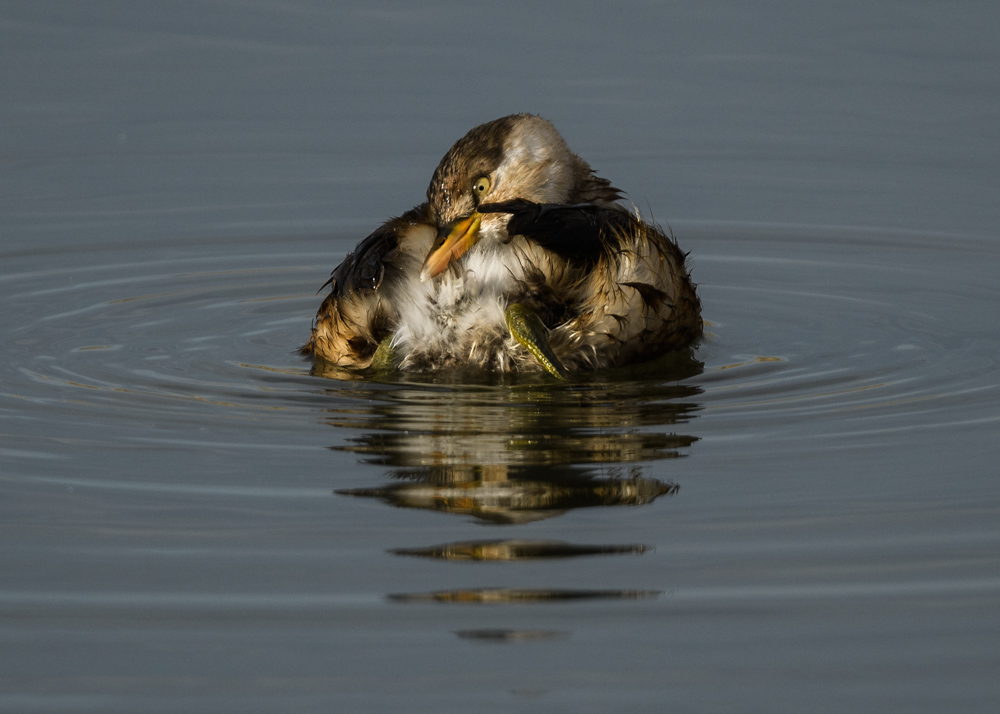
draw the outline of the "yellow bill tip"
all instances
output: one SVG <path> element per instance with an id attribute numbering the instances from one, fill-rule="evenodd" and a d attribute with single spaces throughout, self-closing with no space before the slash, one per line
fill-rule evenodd
<path id="1" fill-rule="evenodd" d="M 481 216 L 478 212 L 473 212 L 470 216 L 454 221 L 446 227 L 447 233 L 443 243 L 438 247 L 430 252 L 425 260 L 420 273 L 420 281 L 424 282 L 438 275 L 446 269 L 452 260 L 457 260 L 478 241 Z"/>

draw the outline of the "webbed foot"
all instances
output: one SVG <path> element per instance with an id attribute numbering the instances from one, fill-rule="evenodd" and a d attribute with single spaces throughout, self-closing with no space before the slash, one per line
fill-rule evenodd
<path id="1" fill-rule="evenodd" d="M 546 328 L 536 313 L 525 305 L 518 303 L 513 303 L 505 311 L 505 320 L 511 335 L 535 357 L 538 361 L 550 374 L 559 379 L 566 379 L 566 371 L 549 345 Z"/>
<path id="2" fill-rule="evenodd" d="M 393 336 L 391 335 L 382 340 L 374 354 L 369 369 L 379 372 L 391 371 L 395 369 L 394 352 L 392 345 Z"/>

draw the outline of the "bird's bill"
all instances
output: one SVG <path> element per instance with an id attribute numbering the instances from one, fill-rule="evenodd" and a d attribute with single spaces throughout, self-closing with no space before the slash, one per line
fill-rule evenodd
<path id="1" fill-rule="evenodd" d="M 420 280 L 423 282 L 436 276 L 445 270 L 451 261 L 459 258 L 479 241 L 479 231 L 482 215 L 476 211 L 469 216 L 452 222 L 442 230 L 444 241 L 440 246 L 430 252 L 425 260 L 420 275 Z"/>

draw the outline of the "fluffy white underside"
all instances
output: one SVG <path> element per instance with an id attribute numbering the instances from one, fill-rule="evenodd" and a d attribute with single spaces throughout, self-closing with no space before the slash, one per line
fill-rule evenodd
<path id="1" fill-rule="evenodd" d="M 400 285 L 400 294 L 407 297 L 399 302 L 400 326 L 393 340 L 393 348 L 403 359 L 403 368 L 427 360 L 433 366 L 439 363 L 475 364 L 502 363 L 510 359 L 510 352 L 516 349 L 505 323 L 505 311 L 508 305 L 508 296 L 517 285 L 522 272 L 519 264 L 499 259 L 495 252 L 485 246 L 470 252 L 463 260 L 459 269 L 451 269 L 437 278 L 422 283 L 415 276 L 409 277 Z"/>

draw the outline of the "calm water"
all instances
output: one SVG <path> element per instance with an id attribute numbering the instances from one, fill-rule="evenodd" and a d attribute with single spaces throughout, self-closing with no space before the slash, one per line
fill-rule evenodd
<path id="1" fill-rule="evenodd" d="M 799 5 L 628 6 L 609 18 L 605 7 L 516 6 L 505 19 L 454 3 L 333 8 L 327 3 L 7 3 L 0 10 L 0 62 L 5 76 L 0 138 L 0 710 L 56 712 L 209 711 L 994 711 L 1000 702 L 1000 484 L 1000 201 L 1000 54 L 992 5 L 863 3 L 803 14 Z M 377 222 L 418 202 L 439 156 L 474 123 L 526 108 L 554 119 L 574 148 L 672 228 L 691 258 L 710 326 L 701 347 L 644 369 L 586 375 L 565 385 L 540 377 L 461 381 L 420 375 L 378 382 L 315 374 L 294 352 L 305 339 L 328 272 Z"/>

